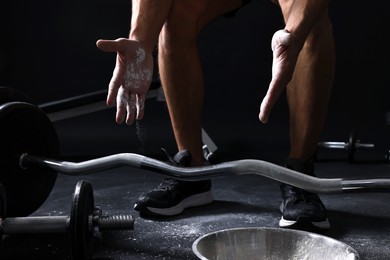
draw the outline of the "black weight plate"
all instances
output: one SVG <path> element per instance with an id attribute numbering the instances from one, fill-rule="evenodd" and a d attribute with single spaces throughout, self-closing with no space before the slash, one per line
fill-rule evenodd
<path id="1" fill-rule="evenodd" d="M 94 209 L 94 199 L 92 185 L 88 182 L 84 180 L 80 180 L 77 184 L 74 192 L 71 210 L 70 219 L 70 229 L 71 249 L 72 255 L 74 260 L 81 259 L 91 259 L 93 251 L 93 237 L 92 220 Z"/>
<path id="2" fill-rule="evenodd" d="M 348 155 L 347 153 L 348 160 L 350 163 L 354 163 L 356 150 L 356 145 L 357 139 L 355 131 L 351 131 L 348 142 Z"/>
<path id="3" fill-rule="evenodd" d="M 0 217 L 1 221 L 4 221 L 6 216 L 7 204 L 6 193 L 4 188 L 2 184 L 0 184 Z M 2 241 L 3 232 L 1 228 L 0 230 L 0 245 Z"/>
<path id="4" fill-rule="evenodd" d="M 56 132 L 51 122 L 45 114 L 36 106 L 28 103 L 18 102 L 10 102 L 0 106 L 0 183 L 2 183 L 6 191 L 7 197 L 7 216 L 11 217 L 18 216 L 25 216 L 29 215 L 39 208 L 47 198 L 51 191 L 57 177 L 57 173 L 52 171 L 34 168 L 25 170 L 19 167 L 19 159 L 21 154 L 26 153 L 33 155 L 42 156 L 48 158 L 57 158 L 59 154 L 59 146 Z"/>
<path id="5" fill-rule="evenodd" d="M 11 102 L 17 102 L 15 101 L 21 102 L 25 102 L 33 104 L 35 104 L 33 101 L 27 94 L 20 90 L 14 88 L 2 86 L 0 88 L 0 105 Z"/>

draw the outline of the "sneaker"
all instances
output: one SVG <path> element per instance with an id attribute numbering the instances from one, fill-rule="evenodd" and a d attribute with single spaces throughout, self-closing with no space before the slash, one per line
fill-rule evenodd
<path id="1" fill-rule="evenodd" d="M 162 182 L 155 188 L 151 191 L 140 196 L 133 208 L 142 214 L 158 216 L 172 216 L 180 214 L 187 208 L 205 205 L 211 203 L 213 200 L 211 189 L 211 180 L 193 181 L 183 181 L 172 178 L 164 178 Z M 172 163 L 178 166 L 190 166 L 191 156 L 185 149 L 176 154 L 174 158 L 168 157 Z"/>
<path id="2" fill-rule="evenodd" d="M 280 187 L 283 201 L 280 207 L 282 213 L 282 217 L 279 223 L 279 227 L 307 230 L 316 230 L 314 231 L 328 230 L 330 227 L 325 206 L 324 205 L 317 194 L 286 184 L 281 184 Z M 314 176 L 314 172 L 313 161 L 311 160 L 306 163 L 303 163 L 299 160 L 291 158 L 287 160 L 286 167 L 309 175 Z"/>

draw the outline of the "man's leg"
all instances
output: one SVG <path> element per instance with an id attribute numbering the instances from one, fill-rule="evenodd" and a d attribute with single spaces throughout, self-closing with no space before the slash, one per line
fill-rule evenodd
<path id="1" fill-rule="evenodd" d="M 289 157 L 296 158 L 309 159 L 315 153 L 319 139 L 323 129 L 330 95 L 333 84 L 335 60 L 335 51 L 332 30 L 330 22 L 325 14 L 319 23 L 313 30 L 309 36 L 299 56 L 293 77 L 287 89 L 287 93 L 290 115 L 290 127 L 291 149 Z"/>
<path id="2" fill-rule="evenodd" d="M 171 15 L 167 21 L 160 36 L 159 49 L 159 65 L 162 83 L 166 97 L 177 145 L 179 150 L 187 149 L 192 154 L 192 165 L 203 165 L 201 130 L 201 119 L 204 89 L 203 73 L 197 45 L 197 38 L 199 33 L 206 24 L 214 18 L 234 9 L 241 5 L 242 0 L 200 0 L 198 1 L 176 1 Z"/>
<path id="3" fill-rule="evenodd" d="M 311 31 L 298 58 L 293 77 L 287 88 L 287 97 L 290 114 L 290 135 L 291 145 L 289 157 L 286 163 L 288 167 L 301 172 L 312 175 L 314 174 L 313 161 L 313 157 L 316 151 L 318 142 L 323 129 L 330 95 L 333 84 L 335 60 L 335 53 L 333 35 L 331 22 L 326 11 L 315 25 Z M 280 224 L 286 227 L 299 227 L 300 224 L 297 218 L 301 218 L 303 224 L 305 225 L 310 222 L 320 229 L 328 229 L 329 225 L 326 214 L 326 210 L 317 195 L 286 185 L 281 184 L 281 188 L 284 199 L 283 217 Z M 289 4 L 283 6 L 281 2 L 281 7 L 286 20 L 289 14 Z M 308 200 L 312 201 L 307 204 Z"/>
<path id="4" fill-rule="evenodd" d="M 200 0 L 196 1 L 186 0 L 182 0 L 174 2 L 169 16 L 160 35 L 158 54 L 160 76 L 170 115 L 173 129 L 179 152 L 186 149 L 192 157 L 189 163 L 192 166 L 201 166 L 204 162 L 202 150 L 201 121 L 204 88 L 202 67 L 198 51 L 197 41 L 198 35 L 205 25 L 215 18 L 240 6 L 243 0 Z M 212 202 L 211 187 L 210 180 L 195 182 L 184 182 L 167 178 L 154 190 L 140 197 L 134 209 L 144 213 L 163 215 L 175 215 L 181 213 L 184 208 L 202 205 Z M 188 161 L 179 156 L 178 161 Z"/>

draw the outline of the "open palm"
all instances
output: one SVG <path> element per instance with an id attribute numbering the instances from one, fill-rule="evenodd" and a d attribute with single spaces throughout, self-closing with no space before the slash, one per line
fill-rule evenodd
<path id="1" fill-rule="evenodd" d="M 117 54 L 116 63 L 109 86 L 107 100 L 107 105 L 111 106 L 115 104 L 117 109 L 116 116 L 117 123 L 123 123 L 126 119 L 126 124 L 131 125 L 134 121 L 134 119 L 141 120 L 144 114 L 144 107 L 146 96 L 152 80 L 153 70 L 153 58 L 152 53 L 148 53 L 141 42 L 131 40 L 123 38 L 120 38 L 115 40 L 101 40 L 97 41 L 97 47 L 102 50 L 108 52 L 116 52 Z"/>

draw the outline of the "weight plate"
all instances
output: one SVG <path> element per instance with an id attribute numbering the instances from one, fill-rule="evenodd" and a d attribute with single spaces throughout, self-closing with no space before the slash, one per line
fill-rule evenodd
<path id="1" fill-rule="evenodd" d="M 94 209 L 94 199 L 92 185 L 88 182 L 84 180 L 80 180 L 77 184 L 74 192 L 71 211 L 70 218 L 70 231 L 72 258 L 76 260 L 79 259 L 91 259 L 93 251 L 93 235 L 92 220 Z"/>
<path id="2" fill-rule="evenodd" d="M 47 198 L 53 187 L 58 173 L 49 170 L 37 169 L 20 169 L 19 162 L 20 155 L 24 153 L 51 158 L 57 158 L 59 154 L 59 146 L 56 132 L 52 124 L 46 115 L 36 106 L 28 103 L 20 102 L 10 102 L 0 106 L 0 182 L 4 186 L 7 196 L 7 216 L 12 217 L 29 215 L 39 208 Z"/>
<path id="3" fill-rule="evenodd" d="M 357 138 L 355 132 L 356 131 L 351 131 L 349 138 L 348 145 L 348 152 L 347 157 L 348 155 L 348 160 L 350 163 L 354 163 L 356 150 L 356 146 Z"/>

